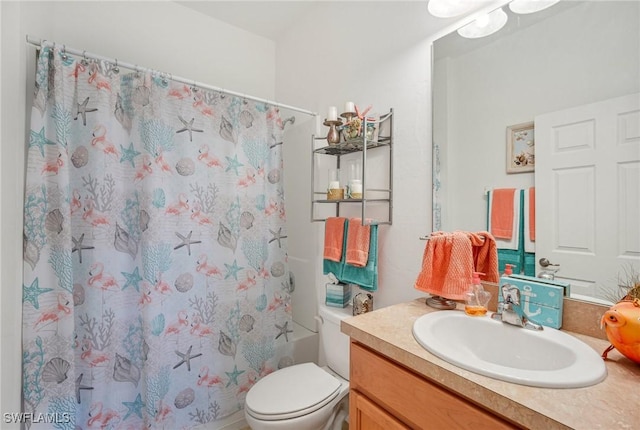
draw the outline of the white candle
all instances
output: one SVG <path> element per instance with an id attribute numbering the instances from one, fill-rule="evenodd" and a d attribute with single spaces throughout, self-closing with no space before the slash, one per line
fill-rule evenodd
<path id="1" fill-rule="evenodd" d="M 338 120 L 337 119 L 337 107 L 333 106 L 330 106 L 328 111 L 328 115 L 327 120 L 332 121 Z"/>
<path id="2" fill-rule="evenodd" d="M 355 106 L 353 102 L 346 102 L 345 105 L 345 112 L 354 112 L 355 110 Z"/>
<path id="3" fill-rule="evenodd" d="M 353 193 L 361 194 L 362 192 L 362 184 L 360 180 L 352 180 L 350 183 L 350 192 Z"/>
<path id="4" fill-rule="evenodd" d="M 329 189 L 340 189 L 340 186 L 339 181 L 331 181 L 329 184 Z"/>

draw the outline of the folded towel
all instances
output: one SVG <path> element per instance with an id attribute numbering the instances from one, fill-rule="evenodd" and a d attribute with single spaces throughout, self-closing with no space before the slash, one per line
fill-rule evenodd
<path id="1" fill-rule="evenodd" d="M 491 211 L 491 227 L 490 232 L 495 238 L 504 239 L 511 239 L 514 233 L 514 217 L 514 210 L 515 206 L 514 201 L 515 188 L 505 188 L 503 189 L 495 189 L 492 194 Z"/>
<path id="2" fill-rule="evenodd" d="M 357 284 L 362 288 L 369 291 L 376 291 L 378 286 L 378 225 L 370 225 L 369 250 L 366 266 L 362 267 L 358 267 L 351 264 L 343 264 L 342 273 L 339 279 L 343 282 Z M 349 231 L 353 223 L 347 223 Z"/>
<path id="3" fill-rule="evenodd" d="M 323 274 L 327 275 L 332 272 L 339 281 L 343 281 L 342 277 L 343 275 L 344 268 L 346 265 L 345 258 L 346 260 L 346 241 L 344 238 L 348 233 L 348 228 L 349 224 L 344 222 L 345 218 L 342 218 L 343 222 L 344 228 L 343 240 L 341 244 L 341 258 L 338 262 L 323 258 Z"/>
<path id="4" fill-rule="evenodd" d="M 413 287 L 421 291 L 451 299 L 460 300 L 465 298 L 465 294 L 471 283 L 473 271 L 473 258 L 472 245 L 468 235 L 463 232 L 457 231 L 452 233 L 442 232 L 433 232 L 428 241 L 423 256 L 422 269 Z"/>
<path id="5" fill-rule="evenodd" d="M 535 187 L 531 187 L 528 191 L 529 196 L 528 201 L 528 205 L 529 223 L 528 221 L 529 238 L 531 241 L 535 241 Z"/>
<path id="6" fill-rule="evenodd" d="M 522 222 L 521 222 L 523 213 L 522 208 L 522 194 L 523 190 L 517 190 L 513 194 L 513 210 L 512 225 L 511 229 L 512 233 L 510 239 L 505 239 L 499 238 L 494 235 L 497 247 L 500 251 L 504 249 L 518 251 L 522 248 L 520 243 L 521 239 Z M 494 191 L 489 192 L 488 202 L 487 231 L 491 232 L 493 231 L 492 218 L 492 209 L 494 197 Z"/>
<path id="7" fill-rule="evenodd" d="M 359 218 L 352 218 L 347 221 L 349 225 L 348 229 L 346 253 L 346 263 L 358 267 L 365 267 L 367 264 L 369 254 L 370 242 L 370 236 L 371 234 L 369 225 L 362 225 L 362 220 Z"/>
<path id="8" fill-rule="evenodd" d="M 324 259 L 336 262 L 340 262 L 342 258 L 345 224 L 346 219 L 342 217 L 330 217 L 326 219 L 325 226 L 324 251 Z"/>

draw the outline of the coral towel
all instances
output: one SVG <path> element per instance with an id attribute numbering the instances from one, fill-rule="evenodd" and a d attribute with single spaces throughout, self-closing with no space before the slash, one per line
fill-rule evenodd
<path id="1" fill-rule="evenodd" d="M 529 231 L 529 238 L 531 241 L 535 241 L 535 187 L 531 187 L 529 190 L 529 227 L 528 225 Z"/>
<path id="2" fill-rule="evenodd" d="M 344 237 L 344 230 L 346 218 L 340 217 L 330 217 L 326 219 L 325 226 L 324 255 L 324 259 L 337 262 L 340 262 L 342 258 L 342 252 Z"/>
<path id="3" fill-rule="evenodd" d="M 349 221 L 347 238 L 346 259 L 346 263 L 358 267 L 366 267 L 369 255 L 371 230 L 369 225 L 362 225 L 362 222 L 360 218 L 351 218 Z"/>
<path id="4" fill-rule="evenodd" d="M 417 290 L 455 300 L 462 300 L 471 283 L 473 271 L 477 271 L 485 273 L 481 278 L 486 281 L 493 282 L 499 282 L 497 251 L 494 238 L 487 232 L 472 233 L 459 231 L 453 232 L 433 232 L 427 243 L 423 256 L 422 268 L 414 286 Z"/>
<path id="5" fill-rule="evenodd" d="M 511 239 L 513 235 L 514 213 L 514 200 L 515 188 L 507 188 L 503 189 L 496 189 L 493 191 L 491 208 L 491 233 L 495 238 L 504 239 Z"/>
<path id="6" fill-rule="evenodd" d="M 496 240 L 489 232 L 482 231 L 475 233 L 469 233 L 469 237 L 471 241 L 473 254 L 474 270 L 485 274 L 480 278 L 483 280 L 489 282 L 499 283 L 498 258 Z"/>

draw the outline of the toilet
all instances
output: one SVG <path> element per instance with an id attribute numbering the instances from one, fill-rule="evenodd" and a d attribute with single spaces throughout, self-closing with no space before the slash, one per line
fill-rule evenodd
<path id="1" fill-rule="evenodd" d="M 280 369 L 266 376 L 255 384 L 248 392 L 245 401 L 245 418 L 252 430 L 341 430 L 343 421 L 348 417 L 349 369 L 349 337 L 340 332 L 340 321 L 352 315 L 349 308 L 334 308 L 320 305 L 319 314 L 319 326 L 320 340 L 326 355 L 327 366 L 321 367 L 313 363 L 302 363 Z"/>

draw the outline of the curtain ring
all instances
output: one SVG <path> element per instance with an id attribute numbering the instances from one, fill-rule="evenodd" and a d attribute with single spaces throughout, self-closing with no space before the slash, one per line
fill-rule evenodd
<path id="1" fill-rule="evenodd" d="M 83 66 L 87 66 L 88 65 L 88 61 L 86 55 L 86 50 L 83 50 L 82 58 L 81 63 Z"/>
<path id="2" fill-rule="evenodd" d="M 194 80 L 191 88 L 193 92 L 198 92 L 198 88 L 196 84 L 196 80 L 195 82 Z"/>
<path id="3" fill-rule="evenodd" d="M 61 57 L 65 62 L 68 58 L 68 57 L 66 53 L 66 45 L 63 45 L 62 54 L 61 52 Z"/>
<path id="4" fill-rule="evenodd" d="M 118 61 L 116 57 L 115 61 L 115 65 L 112 70 L 113 70 L 114 73 L 118 74 L 119 72 Z"/>

